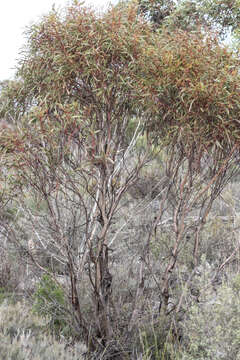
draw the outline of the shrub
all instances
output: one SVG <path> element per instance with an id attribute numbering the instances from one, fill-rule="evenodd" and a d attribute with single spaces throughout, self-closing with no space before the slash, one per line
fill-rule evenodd
<path id="1" fill-rule="evenodd" d="M 0 335 L 1 339 L 0 350 L 0 359 L 15 360 L 79 360 L 83 359 L 82 355 L 84 351 L 86 351 L 82 344 L 76 344 L 73 349 L 66 348 L 66 344 L 58 342 L 53 338 L 43 332 L 46 322 L 47 321 L 33 313 L 25 303 L 8 304 L 6 301 L 0 306 Z"/>
<path id="2" fill-rule="evenodd" d="M 181 353 L 181 359 L 188 360 L 192 360 L 196 359 L 201 360 L 235 360 L 240 359 L 240 310 L 239 287 L 239 275 L 233 280 L 233 285 L 223 284 L 214 297 L 212 294 L 204 299 L 204 302 L 192 305 L 189 311 L 189 317 L 183 322 L 186 349 Z"/>
<path id="3" fill-rule="evenodd" d="M 35 313 L 44 317 L 50 319 L 48 325 L 53 332 L 58 335 L 63 331 L 65 335 L 69 332 L 69 328 L 65 319 L 66 316 L 65 311 L 65 300 L 64 293 L 61 287 L 52 280 L 49 275 L 43 275 L 34 296 L 35 303 L 34 301 L 33 309 Z"/>

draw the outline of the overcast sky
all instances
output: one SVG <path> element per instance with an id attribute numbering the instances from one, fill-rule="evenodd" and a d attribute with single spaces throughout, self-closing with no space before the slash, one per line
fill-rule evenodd
<path id="1" fill-rule="evenodd" d="M 72 1 L 66 0 L 0 0 L 0 42 L 1 46 L 0 65 L 0 81 L 13 78 L 15 70 L 16 62 L 20 48 L 24 43 L 24 39 L 23 32 L 25 27 L 38 19 L 44 14 L 48 13 L 52 8 L 53 4 L 55 4 L 55 8 L 63 7 Z M 86 0 L 85 4 L 92 4 L 96 7 L 104 8 L 110 1 L 106 0 Z M 114 1 L 110 3 L 114 3 Z"/>

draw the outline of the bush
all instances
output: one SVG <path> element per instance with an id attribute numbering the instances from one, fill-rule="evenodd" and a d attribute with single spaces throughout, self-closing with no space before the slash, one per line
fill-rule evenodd
<path id="1" fill-rule="evenodd" d="M 192 305 L 188 312 L 189 316 L 183 324 L 186 349 L 181 353 L 181 359 L 188 360 L 235 360 L 240 359 L 240 309 L 239 286 L 239 275 L 233 280 L 232 286 L 225 284 L 220 287 L 214 298 L 213 294 L 205 298 L 204 301 L 199 304 Z"/>
<path id="2" fill-rule="evenodd" d="M 50 319 L 48 326 L 58 337 L 63 331 L 64 335 L 69 334 L 69 327 L 65 319 L 66 317 L 65 298 L 64 293 L 61 287 L 57 284 L 47 275 L 43 275 L 42 278 L 34 295 L 34 302 L 33 309 L 35 313 L 46 318 Z"/>
<path id="3" fill-rule="evenodd" d="M 25 303 L 18 302 L 15 305 L 9 304 L 5 301 L 0 307 L 0 335 L 1 339 L 0 350 L 0 359 L 15 360 L 79 360 L 83 359 L 82 354 L 86 350 L 82 344 L 76 344 L 71 350 L 70 348 L 66 349 L 66 344 L 57 342 L 55 339 L 44 334 L 43 330 L 46 324 L 46 321 L 34 314 Z"/>

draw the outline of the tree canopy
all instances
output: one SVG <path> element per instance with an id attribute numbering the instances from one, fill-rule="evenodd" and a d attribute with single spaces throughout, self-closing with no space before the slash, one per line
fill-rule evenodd
<path id="1" fill-rule="evenodd" d="M 188 31 L 194 31 L 200 28 L 205 31 L 212 31 L 218 34 L 223 40 L 231 31 L 233 35 L 237 35 L 240 23 L 240 5 L 238 0 L 202 0 L 198 1 L 192 0 L 179 0 L 175 1 L 169 0 L 155 0 L 151 1 L 147 0 L 139 0 L 139 11 L 153 23 L 155 28 L 161 28 L 166 26 L 170 29 L 180 29 Z"/>
<path id="2" fill-rule="evenodd" d="M 238 121 L 239 103 L 239 60 L 235 53 L 221 45 L 215 35 L 210 33 L 192 32 L 177 29 L 169 31 L 166 27 L 161 33 L 152 31 L 151 24 L 138 15 L 138 7 L 133 3 L 117 5 L 102 15 L 97 15 L 92 11 L 77 4 L 73 5 L 63 14 L 59 14 L 54 11 L 40 22 L 27 29 L 28 43 L 19 65 L 17 76 L 18 81 L 6 93 L 10 107 L 17 102 L 17 109 L 21 109 L 31 117 L 33 122 L 45 118 L 52 119 L 52 124 L 61 122 L 63 118 L 70 123 L 85 122 L 84 127 L 106 131 L 105 123 L 117 121 L 119 125 L 119 114 L 124 108 L 125 114 L 136 115 L 143 119 L 149 131 L 157 130 L 160 138 L 169 129 L 171 136 L 174 129 L 186 131 L 186 139 L 194 138 L 204 142 L 220 144 L 227 141 L 239 141 L 239 125 Z M 162 6 L 174 6 L 165 2 Z"/>
<path id="3" fill-rule="evenodd" d="M 150 130 L 158 130 L 160 138 L 167 128 L 171 135 L 174 130 L 186 133 L 185 143 L 192 140 L 208 145 L 215 143 L 222 144 L 229 142 L 239 142 L 240 137 L 238 116 L 239 112 L 239 84 L 238 80 L 239 66 L 239 59 L 227 49 L 219 45 L 216 39 L 208 36 L 179 31 L 172 33 L 164 33 L 156 39 L 154 48 L 148 47 L 145 52 L 149 60 L 146 72 L 150 71 L 145 77 L 140 79 L 140 85 L 148 95 L 145 99 L 149 106 L 150 116 L 147 126 Z"/>

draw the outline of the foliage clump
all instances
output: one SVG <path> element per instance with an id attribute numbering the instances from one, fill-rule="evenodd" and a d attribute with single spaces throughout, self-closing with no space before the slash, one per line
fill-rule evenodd
<path id="1" fill-rule="evenodd" d="M 48 275 L 43 275 L 40 281 L 34 294 L 34 300 L 33 311 L 40 316 L 44 317 L 49 319 L 48 327 L 57 335 L 61 333 L 66 333 L 66 329 L 69 331 L 66 320 L 67 315 L 66 314 L 64 305 L 66 304 L 64 293 L 61 287 L 54 282 Z"/>
<path id="2" fill-rule="evenodd" d="M 159 140 L 164 136 L 171 141 L 173 135 L 177 133 L 181 136 L 183 142 L 188 143 L 202 144 L 207 149 L 209 145 L 216 144 L 223 147 L 227 144 L 239 142 L 240 138 L 238 118 L 239 110 L 239 87 L 238 74 L 239 60 L 227 49 L 219 45 L 216 39 L 199 33 L 191 33 L 180 31 L 172 33 L 165 31 L 155 39 L 155 46 L 146 48 L 146 60 L 147 64 L 146 76 L 141 80 L 142 93 L 149 92 L 145 99 L 150 115 L 146 125 L 149 132 L 155 132 L 155 138 Z"/>

